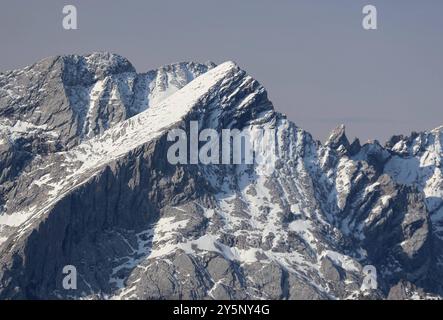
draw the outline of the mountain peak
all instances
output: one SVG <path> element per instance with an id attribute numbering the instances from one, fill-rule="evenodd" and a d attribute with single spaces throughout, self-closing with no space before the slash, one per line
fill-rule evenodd
<path id="1" fill-rule="evenodd" d="M 346 136 L 345 130 L 345 126 L 346 125 L 342 124 L 338 126 L 337 126 L 331 133 L 329 137 L 326 142 L 326 145 L 334 149 L 338 149 L 342 145 L 345 150 L 348 150 L 350 146 L 349 141 Z"/>
<path id="2" fill-rule="evenodd" d="M 437 127 L 432 130 L 431 131 L 431 132 L 436 133 L 442 132 L 443 130 L 443 125 L 442 125 L 438 127 Z"/>
<path id="3" fill-rule="evenodd" d="M 237 299 L 350 299 L 387 297 L 387 291 L 403 279 L 413 279 L 420 289 L 404 285 L 409 294 L 421 297 L 433 293 L 443 298 L 442 266 L 443 194 L 441 169 L 443 137 L 438 128 L 433 131 L 394 139 L 396 153 L 375 141 L 361 145 L 357 138 L 350 144 L 343 124 L 334 129 L 324 146 L 274 110 L 264 87 L 230 60 L 217 66 L 210 63 L 180 62 L 139 74 L 125 58 L 105 52 L 49 58 L 31 67 L 0 76 L 0 226 L 0 299 Z M 261 161 L 236 164 L 220 161 L 227 149 L 229 158 L 236 148 L 246 151 L 247 138 Z M 78 291 L 64 291 L 62 279 L 65 262 L 75 267 L 78 274 Z M 364 266 L 377 267 L 379 290 L 367 291 L 361 286 L 365 277 Z M 220 149 L 219 131 L 243 131 L 246 138 L 232 139 L 232 147 Z M 193 121 L 213 135 L 205 143 L 204 134 L 198 134 L 197 145 L 190 141 Z M 171 161 L 172 148 L 178 147 L 185 160 Z M 191 154 L 199 155 L 197 163 L 192 163 Z M 272 172 L 262 169 L 272 165 Z"/>
<path id="4" fill-rule="evenodd" d="M 158 70 L 171 71 L 178 69 L 199 69 L 203 68 L 210 69 L 216 68 L 217 64 L 211 61 L 208 61 L 204 63 L 202 63 L 194 61 L 179 61 L 181 62 L 176 62 L 164 65 L 158 68 Z"/>
<path id="5" fill-rule="evenodd" d="M 136 71 L 132 64 L 125 58 L 119 55 L 106 52 L 96 52 L 88 55 L 70 55 L 62 56 L 61 58 L 64 63 L 64 70 L 66 75 L 72 76 L 79 75 L 80 77 L 93 78 L 94 81 L 103 79 L 108 76 L 126 73 L 135 73 Z"/>

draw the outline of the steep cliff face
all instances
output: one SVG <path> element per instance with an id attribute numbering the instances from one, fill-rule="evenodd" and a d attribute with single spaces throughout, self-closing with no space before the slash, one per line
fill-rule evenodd
<path id="1" fill-rule="evenodd" d="M 441 296 L 441 227 L 442 221 L 441 128 L 407 137 L 395 137 L 384 147 L 377 142 L 362 144 L 357 140 L 349 144 L 343 125 L 337 128 L 325 144 L 316 141 L 306 132 L 275 111 L 263 87 L 231 61 L 220 65 L 187 63 L 175 64 L 139 75 L 125 58 L 104 53 L 46 59 L 31 67 L 0 75 L 1 166 L 0 261 L 0 298 L 201 299 L 250 299 L 425 298 Z M 268 132 L 273 136 L 264 149 L 272 149 L 272 162 L 245 164 L 171 164 L 166 157 L 172 143 L 167 135 L 173 129 L 183 129 L 190 136 L 190 121 L 195 121 L 201 129 L 236 129 L 250 134 L 251 142 L 258 141 L 257 132 Z M 62 288 L 63 268 L 66 264 L 76 266 L 78 273 L 78 290 L 66 290 Z M 362 287 L 366 264 L 377 267 L 378 289 L 369 291 Z"/>
<path id="2" fill-rule="evenodd" d="M 128 60 L 117 55 L 106 53 L 95 53 L 87 56 L 61 56 L 48 58 L 22 70 L 15 70 L 0 75 L 0 146 L 2 174 L 0 178 L 0 183 L 15 177 L 26 164 L 36 156 L 55 152 L 68 150 L 82 142 L 102 133 L 111 127 L 160 102 L 200 75 L 213 68 L 214 64 L 179 63 L 166 66 L 139 75 Z"/>

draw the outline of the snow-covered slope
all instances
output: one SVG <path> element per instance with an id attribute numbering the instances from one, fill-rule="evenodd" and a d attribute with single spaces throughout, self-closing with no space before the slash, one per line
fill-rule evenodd
<path id="1" fill-rule="evenodd" d="M 441 128 L 407 137 L 395 137 L 384 147 L 375 141 L 361 146 L 359 140 L 349 143 L 343 125 L 334 130 L 324 145 L 274 110 L 263 87 L 231 61 L 220 65 L 187 63 L 174 64 L 143 74 L 137 74 L 129 62 L 120 56 L 103 53 L 84 57 L 74 56 L 51 58 L 25 69 L 0 75 L 0 165 L 2 172 L 0 183 L 0 298 L 200 299 L 280 299 L 439 298 L 442 293 L 442 219 Z M 255 140 L 257 131 L 272 132 L 275 143 L 273 171 L 259 164 L 171 165 L 166 158 L 168 146 L 167 132 L 174 127 L 188 131 L 190 120 L 198 122 L 200 128 L 245 130 Z M 63 290 L 63 266 L 75 265 L 79 273 L 78 291 Z M 377 267 L 378 289 L 369 291 L 363 284 L 365 265 Z M 56 119 L 61 110 L 65 118 Z"/>
<path id="2" fill-rule="evenodd" d="M 88 180 L 100 168 L 124 155 L 149 141 L 153 140 L 163 133 L 165 129 L 183 120 L 186 115 L 211 92 L 220 88 L 220 82 L 233 73 L 238 72 L 238 68 L 231 62 L 227 62 L 208 72 L 197 81 L 188 85 L 186 90 L 180 91 L 154 106 L 127 120 L 117 124 L 102 135 L 86 141 L 68 151 L 56 153 L 47 157 L 39 157 L 29 165 L 30 170 L 23 175 L 36 178 L 29 187 L 36 187 L 35 193 L 45 196 L 45 200 L 30 210 L 12 205 L 9 202 L 17 202 L 17 196 L 5 202 L 5 210 L 0 217 L 0 227 L 19 227 L 20 232 L 12 231 L 18 238 L 41 214 L 45 214 L 47 209 L 72 189 Z"/>

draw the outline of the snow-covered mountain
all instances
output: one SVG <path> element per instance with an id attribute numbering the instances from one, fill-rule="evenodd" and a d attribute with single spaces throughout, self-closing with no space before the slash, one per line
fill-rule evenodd
<path id="1" fill-rule="evenodd" d="M 376 141 L 361 145 L 359 141 L 348 142 L 344 126 L 337 127 L 323 145 L 274 109 L 263 87 L 233 62 L 216 64 L 178 63 L 139 75 L 125 58 L 107 53 L 96 53 L 88 56 L 65 56 L 46 59 L 32 66 L 0 75 L 0 298 L 181 299 L 405 299 L 438 298 L 442 296 L 443 185 L 442 162 L 443 126 L 428 132 L 393 137 L 384 147 Z M 264 175 L 260 164 L 238 165 L 169 164 L 166 155 L 171 142 L 167 138 L 169 130 L 182 128 L 188 132 L 190 121 L 198 121 L 199 128 L 253 130 L 264 129 L 275 133 L 275 171 Z M 74 265 L 78 272 L 78 290 L 63 289 L 63 267 Z M 378 289 L 370 290 L 363 285 L 366 265 L 376 266 Z"/>

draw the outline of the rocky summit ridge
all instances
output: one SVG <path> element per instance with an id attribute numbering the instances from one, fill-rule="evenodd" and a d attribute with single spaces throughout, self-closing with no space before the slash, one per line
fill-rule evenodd
<path id="1" fill-rule="evenodd" d="M 94 53 L 86 56 L 71 55 L 48 58 L 26 68 L 0 73 L 0 299 L 388 299 L 440 299 L 443 295 L 443 188 L 442 163 L 443 127 L 407 136 L 395 136 L 383 146 L 377 141 L 362 144 L 357 140 L 349 142 L 343 125 L 334 130 L 326 143 L 322 144 L 274 109 L 263 86 L 232 62 L 220 64 L 177 63 L 139 74 L 127 59 L 111 53 Z M 171 129 L 189 130 L 190 121 L 197 121 L 201 128 L 253 130 L 274 130 L 276 146 L 275 170 L 267 175 L 260 174 L 260 164 L 220 165 L 172 165 L 167 161 L 168 133 Z M 63 289 L 63 268 L 67 265 L 75 266 L 78 273 L 78 289 Z M 369 290 L 363 286 L 366 275 L 364 269 L 369 264 L 377 269 L 377 289 Z"/>

